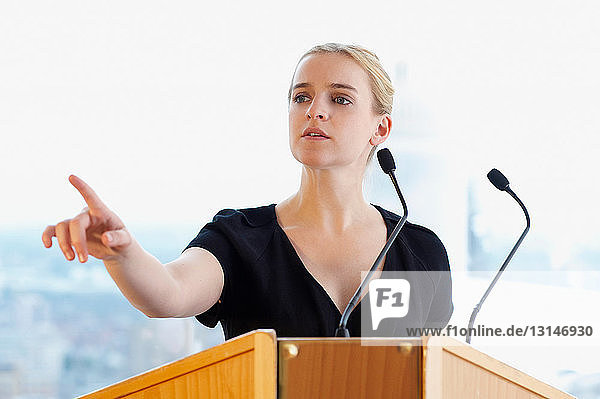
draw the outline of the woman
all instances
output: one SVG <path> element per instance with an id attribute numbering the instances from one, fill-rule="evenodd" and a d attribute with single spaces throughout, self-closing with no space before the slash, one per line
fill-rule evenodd
<path id="1" fill-rule="evenodd" d="M 136 242 L 118 216 L 109 210 L 88 185 L 73 175 L 69 179 L 88 203 L 88 208 L 75 217 L 46 228 L 42 238 L 45 246 L 49 248 L 55 235 L 66 258 L 73 261 L 76 252 L 81 262 L 85 262 L 89 254 L 102 260 L 121 291 L 134 306 L 150 317 L 181 317 L 196 316 L 205 325 L 214 326 L 220 319 L 227 339 L 257 328 L 274 328 L 280 336 L 332 336 L 341 314 L 361 281 L 361 272 L 369 269 L 383 247 L 387 237 L 399 218 L 390 212 L 367 203 L 363 197 L 362 182 L 366 167 L 377 146 L 385 141 L 390 134 L 393 91 L 390 79 L 373 53 L 361 47 L 330 43 L 315 47 L 302 56 L 296 68 L 288 94 L 289 114 L 289 141 L 292 154 L 303 165 L 299 191 L 279 204 L 248 209 L 220 211 L 201 231 L 176 260 L 163 265 Z M 407 223 L 382 264 L 382 270 L 413 270 L 429 274 L 425 298 L 412 308 L 417 326 L 444 325 L 452 313 L 449 277 L 430 277 L 437 271 L 449 273 L 448 260 L 443 246 L 435 234 L 424 228 Z M 352 336 L 361 335 L 360 316 L 361 301 L 350 317 L 348 327 Z M 377 334 L 377 331 L 362 331 L 362 335 Z"/>

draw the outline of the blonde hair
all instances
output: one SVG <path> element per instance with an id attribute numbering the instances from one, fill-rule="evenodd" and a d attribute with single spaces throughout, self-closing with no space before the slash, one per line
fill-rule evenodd
<path id="1" fill-rule="evenodd" d="M 390 77 L 384 69 L 379 59 L 375 53 L 359 45 L 349 45 L 337 43 L 328 43 L 315 46 L 302 55 L 296 66 L 293 76 L 294 77 L 298 66 L 303 59 L 310 55 L 317 54 L 341 54 L 350 57 L 360 65 L 369 75 L 373 100 L 373 113 L 380 115 L 391 115 L 392 113 L 394 90 Z M 368 157 L 367 164 L 370 162 L 378 146 L 374 146 L 371 150 Z M 288 92 L 288 105 L 291 100 L 293 81 L 293 77 Z"/>

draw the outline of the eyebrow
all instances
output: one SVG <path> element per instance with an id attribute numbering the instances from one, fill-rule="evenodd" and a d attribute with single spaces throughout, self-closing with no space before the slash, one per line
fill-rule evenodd
<path id="1" fill-rule="evenodd" d="M 358 93 L 357 89 L 350 85 L 341 83 L 331 83 L 329 86 L 330 88 L 337 89 L 341 88 L 351 90 Z M 295 85 L 294 85 L 292 89 L 292 91 L 298 88 L 310 87 L 313 86 L 309 83 L 299 83 Z"/>

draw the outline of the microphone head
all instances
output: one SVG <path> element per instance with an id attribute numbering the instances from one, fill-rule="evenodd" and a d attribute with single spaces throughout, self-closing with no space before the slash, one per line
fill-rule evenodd
<path id="1" fill-rule="evenodd" d="M 494 168 L 488 172 L 487 176 L 491 183 L 498 189 L 502 191 L 505 191 L 508 187 L 509 186 L 509 182 L 507 178 L 498 170 Z"/>
<path id="2" fill-rule="evenodd" d="M 396 167 L 393 157 L 391 153 L 388 148 L 383 148 L 377 152 L 377 157 L 380 165 L 384 173 L 388 174 L 393 171 L 395 171 Z"/>

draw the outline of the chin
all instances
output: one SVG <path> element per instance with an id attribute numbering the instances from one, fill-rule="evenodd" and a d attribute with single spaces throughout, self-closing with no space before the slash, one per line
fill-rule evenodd
<path id="1" fill-rule="evenodd" d="M 292 154 L 296 160 L 305 166 L 315 169 L 327 169 L 331 167 L 335 164 L 334 159 L 326 154 L 322 152 L 312 151 L 293 151 Z"/>

